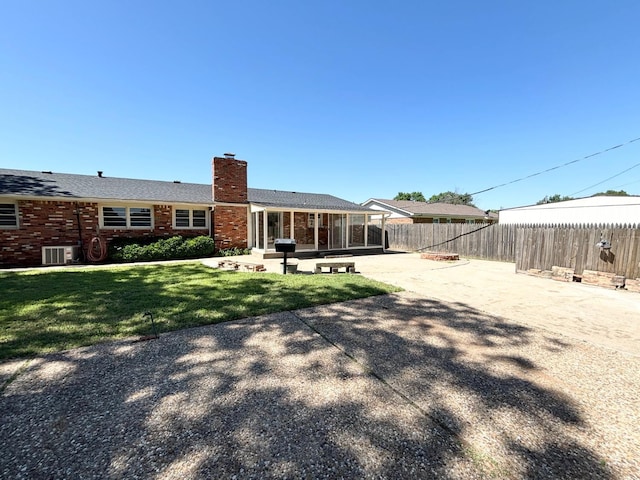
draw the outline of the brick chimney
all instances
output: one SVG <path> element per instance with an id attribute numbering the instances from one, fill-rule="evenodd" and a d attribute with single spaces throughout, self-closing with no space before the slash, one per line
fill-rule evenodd
<path id="1" fill-rule="evenodd" d="M 235 159 L 234 153 L 225 153 L 223 157 L 214 157 L 212 161 L 212 192 L 214 202 L 241 203 L 247 203 L 247 162 Z"/>
<path id="2" fill-rule="evenodd" d="M 223 157 L 214 157 L 212 161 L 212 190 L 213 200 L 216 205 L 213 212 L 213 227 L 212 231 L 216 249 L 223 249 L 235 247 L 246 248 L 248 243 L 248 230 L 249 212 L 247 194 L 247 162 L 235 159 L 235 155 L 231 153 L 225 153 Z"/>

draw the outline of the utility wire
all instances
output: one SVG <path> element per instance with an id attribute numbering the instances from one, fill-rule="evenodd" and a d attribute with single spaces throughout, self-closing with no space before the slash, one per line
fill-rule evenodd
<path id="1" fill-rule="evenodd" d="M 640 136 L 629 141 L 586 156 L 581 158 L 570 161 L 560 165 L 555 166 L 545 170 L 501 184 L 490 187 L 470 194 L 473 196 L 518 182 L 567 166 L 610 151 L 627 145 L 640 140 Z"/>
<path id="2" fill-rule="evenodd" d="M 620 188 L 637 183 L 640 183 L 640 180 L 636 180 L 620 185 L 618 185 L 612 188 Z"/>
<path id="3" fill-rule="evenodd" d="M 572 196 L 577 194 L 581 193 L 594 187 L 600 185 L 629 171 L 636 167 L 640 166 L 639 162 L 631 167 L 624 170 L 602 181 L 583 189 L 573 193 L 568 196 Z"/>
<path id="4" fill-rule="evenodd" d="M 532 205 L 525 208 L 532 210 L 538 209 L 542 209 L 546 211 L 555 209 L 562 210 L 582 209 L 585 207 L 582 205 L 564 205 L 568 202 L 553 202 L 549 203 Z M 592 209 L 601 208 L 613 207 L 632 206 L 637 206 L 637 203 L 610 203 L 598 205 L 591 205 L 588 207 Z M 627 198 L 627 196 L 609 196 L 612 198 Z"/>
<path id="5" fill-rule="evenodd" d="M 453 241 L 464 236 L 474 233 L 494 225 L 493 223 L 487 223 L 480 227 L 476 229 L 456 236 L 439 243 L 430 245 L 428 246 L 417 249 L 417 251 L 421 251 L 430 249 L 434 247 L 440 246 Z"/>

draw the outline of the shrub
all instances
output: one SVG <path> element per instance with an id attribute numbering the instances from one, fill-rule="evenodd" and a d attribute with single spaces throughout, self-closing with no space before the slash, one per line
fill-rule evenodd
<path id="1" fill-rule="evenodd" d="M 183 247 L 186 256 L 193 257 L 198 257 L 209 256 L 213 254 L 215 249 L 214 241 L 211 237 L 205 236 L 201 236 L 190 238 L 185 240 Z"/>
<path id="2" fill-rule="evenodd" d="M 214 251 L 214 243 L 213 239 L 207 236 L 202 236 L 185 239 L 179 235 L 174 237 L 158 239 L 150 243 L 146 240 L 128 239 L 127 243 L 123 240 L 119 240 L 116 244 L 110 245 L 109 254 L 110 260 L 118 262 L 129 262 L 159 260 L 166 260 L 201 257 L 212 255 Z"/>

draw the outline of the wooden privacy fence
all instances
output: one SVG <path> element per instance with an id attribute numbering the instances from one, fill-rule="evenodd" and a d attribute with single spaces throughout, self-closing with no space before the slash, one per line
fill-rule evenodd
<path id="1" fill-rule="evenodd" d="M 509 225 L 487 224 L 387 224 L 385 228 L 387 232 L 389 248 L 408 251 L 432 251 L 452 253 L 457 253 L 463 256 L 510 262 L 515 262 L 515 229 Z"/>
<path id="2" fill-rule="evenodd" d="M 633 279 L 640 278 L 640 228 L 624 228 L 612 226 L 577 227 L 527 227 L 519 226 L 516 235 L 516 269 L 526 271 L 531 269 L 550 270 L 554 266 L 570 268 L 578 275 L 582 275 L 585 270 L 589 270 L 614 274 Z M 603 248 L 598 245 L 603 240 L 610 243 L 610 248 Z"/>
<path id="3" fill-rule="evenodd" d="M 515 263 L 518 271 L 539 270 L 551 270 L 553 266 L 571 268 L 577 276 L 588 270 L 611 273 L 633 279 L 640 278 L 640 228 L 623 226 L 523 226 L 492 224 L 386 224 L 389 248 L 408 251 L 432 251 L 456 253 L 462 256 Z M 611 249 L 603 249 L 596 245 L 603 239 L 610 243 Z"/>

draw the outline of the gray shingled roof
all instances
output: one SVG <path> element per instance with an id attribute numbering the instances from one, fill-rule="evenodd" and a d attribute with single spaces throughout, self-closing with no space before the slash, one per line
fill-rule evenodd
<path id="1" fill-rule="evenodd" d="M 212 188 L 210 184 L 179 183 L 164 181 L 144 180 L 59 173 L 50 173 L 22 170 L 0 169 L 0 195 L 36 197 L 67 198 L 71 200 L 89 199 L 202 204 L 212 204 Z M 310 209 L 364 211 L 372 211 L 366 207 L 329 195 L 248 188 L 248 200 L 253 203 L 269 207 L 286 207 Z"/>
<path id="2" fill-rule="evenodd" d="M 478 217 L 485 217 L 485 212 L 479 208 L 467 205 L 460 205 L 441 203 L 432 203 L 404 200 L 371 199 L 371 201 L 406 212 L 412 216 L 429 216 L 433 215 L 438 216 Z"/>
<path id="3" fill-rule="evenodd" d="M 212 196 L 211 185 L 145 180 L 58 173 L 49 173 L 30 171 L 0 169 L 0 194 L 9 194 L 23 196 L 63 197 L 73 199 L 99 199 L 145 201 L 161 201 L 173 203 L 199 203 L 210 204 Z"/>
<path id="4" fill-rule="evenodd" d="M 248 188 L 248 198 L 251 203 L 269 207 L 290 207 L 302 209 L 335 210 L 371 212 L 371 209 L 327 194 L 319 194 L 260 189 Z"/>

